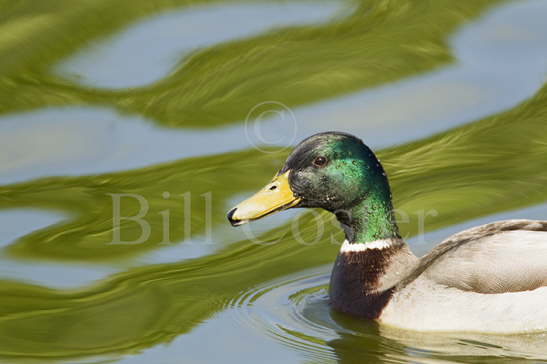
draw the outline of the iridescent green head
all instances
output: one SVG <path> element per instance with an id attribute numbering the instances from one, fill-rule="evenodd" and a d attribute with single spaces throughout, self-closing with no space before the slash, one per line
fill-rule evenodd
<path id="1" fill-rule="evenodd" d="M 358 138 L 349 134 L 338 132 L 326 132 L 313 135 L 298 144 L 272 182 L 254 196 L 238 205 L 228 213 L 228 217 L 234 226 L 289 207 L 301 207 L 322 208 L 334 213 L 344 228 L 347 239 L 351 242 L 364 242 L 388 238 L 398 237 L 398 230 L 393 218 L 390 190 L 386 174 L 373 152 Z"/>

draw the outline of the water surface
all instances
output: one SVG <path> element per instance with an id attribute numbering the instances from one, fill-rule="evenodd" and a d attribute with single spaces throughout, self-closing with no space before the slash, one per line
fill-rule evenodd
<path id="1" fill-rule="evenodd" d="M 295 2 L 249 3 L 239 3 L 196 5 L 176 11 L 172 10 L 143 20 L 105 41 L 97 42 L 61 63 L 57 68 L 57 72 L 87 86 L 105 88 L 126 88 L 143 86 L 158 80 L 165 76 L 193 51 L 232 40 L 253 36 L 275 28 L 306 25 L 328 21 L 341 11 L 346 9 L 343 1 L 335 2 L 322 1 L 318 2 L 294 1 Z"/>
<path id="2" fill-rule="evenodd" d="M 92 174 L 137 168 L 177 159 L 226 152 L 253 147 L 289 146 L 313 133 L 335 129 L 363 136 L 371 147 L 376 148 L 405 143 L 487 116 L 514 106 L 530 97 L 541 88 L 547 74 L 547 25 L 541 18 L 547 11 L 547 3 L 540 0 L 530 0 L 506 5 L 467 25 L 450 36 L 449 43 L 456 59 L 454 64 L 432 72 L 300 108 L 292 109 L 270 99 L 248 113 L 249 118 L 236 125 L 206 131 L 194 128 L 176 129 L 158 127 L 153 121 L 138 115 L 127 115 L 102 107 L 77 107 L 49 108 L 0 118 L 0 140 L 6 152 L 0 166 L 0 183 L 5 184 L 43 176 Z M 221 14 L 229 19 L 239 16 L 255 20 L 250 24 L 258 27 L 257 16 L 246 16 L 245 11 L 261 11 L 269 14 L 269 21 L 279 20 L 278 26 L 305 23 L 310 19 L 343 10 L 337 3 L 323 3 L 319 6 L 285 3 L 248 5 L 234 4 L 202 9 L 196 15 L 192 9 L 158 16 L 117 37 L 122 44 L 111 41 L 100 46 L 114 57 L 127 57 L 122 61 L 114 62 L 97 50 L 87 50 L 79 59 L 98 72 L 109 72 L 104 78 L 114 82 L 115 76 L 135 80 L 119 71 L 129 69 L 118 66 L 132 59 L 143 61 L 147 59 L 131 53 L 144 51 L 139 45 L 142 32 L 159 32 L 158 38 L 174 47 L 180 46 L 178 37 L 166 38 L 160 34 L 174 32 L 162 28 L 185 22 L 186 17 L 201 24 L 201 16 L 211 17 L 213 25 Z M 162 68 L 134 64 L 140 76 Z M 193 41 L 200 42 L 188 28 L 180 32 Z M 211 30 L 210 36 L 227 37 L 231 34 Z M 147 50 L 145 55 L 153 57 L 163 53 L 159 51 Z M 76 62 L 74 66 L 82 71 L 87 67 Z M 251 36 L 256 30 L 244 32 L 240 36 Z M 240 21 L 233 21 L 243 27 L 250 25 Z M 122 41 L 128 37 L 133 41 Z"/>
<path id="3" fill-rule="evenodd" d="M 285 2 L 233 2 L 136 0 L 42 3 L 24 0 L 16 3 L 1 3 L 0 66 L 0 302 L 0 363 L 122 363 L 299 362 L 303 363 L 408 362 L 546 362 L 547 335 L 432 335 L 396 330 L 331 312 L 326 295 L 330 268 L 343 237 L 329 215 L 316 211 L 290 210 L 236 230 L 228 225 L 224 213 L 232 206 L 270 180 L 296 141 L 316 131 L 338 129 L 354 132 L 377 151 L 389 174 L 401 229 L 415 253 L 424 254 L 445 237 L 474 225 L 509 218 L 544 219 L 547 213 L 547 172 L 544 167 L 547 153 L 546 23 L 547 9 L 544 1 L 440 1 L 426 3 L 373 1 Z M 149 207 L 145 219 L 152 232 L 142 244 L 113 244 L 113 192 L 143 196 Z M 138 237 L 143 230 L 130 219 L 119 227 L 126 242 Z M 120 211 L 126 217 L 139 212 L 138 200 L 125 198 Z"/>

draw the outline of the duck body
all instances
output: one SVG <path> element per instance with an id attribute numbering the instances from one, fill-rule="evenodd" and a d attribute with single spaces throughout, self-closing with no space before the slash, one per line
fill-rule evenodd
<path id="1" fill-rule="evenodd" d="M 450 237 L 422 259 L 415 257 L 402 240 L 352 247 L 347 242 L 343 245 L 333 269 L 330 286 L 331 303 L 338 310 L 354 315 L 376 320 L 384 324 L 410 330 L 425 331 L 453 331 L 505 333 L 547 332 L 547 221 L 509 220 L 472 228 Z M 347 304 L 360 301 L 359 305 Z M 377 265 L 370 264 L 372 259 Z M 347 297 L 350 291 L 353 297 Z"/>
<path id="2" fill-rule="evenodd" d="M 298 207 L 311 207 L 322 208 L 333 213 L 341 224 L 346 237 L 334 264 L 329 289 L 330 303 L 335 310 L 398 328 L 422 331 L 458 331 L 509 334 L 547 331 L 547 221 L 513 220 L 492 223 L 467 230 L 451 236 L 422 258 L 416 257 L 401 238 L 394 217 L 388 180 L 384 170 L 372 151 L 355 136 L 339 132 L 326 132 L 309 137 L 297 146 L 275 178 L 264 189 L 229 212 L 227 217 L 234 226 L 287 208 Z"/>

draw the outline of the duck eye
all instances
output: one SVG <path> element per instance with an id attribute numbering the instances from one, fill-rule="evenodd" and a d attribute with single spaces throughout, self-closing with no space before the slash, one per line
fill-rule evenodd
<path id="1" fill-rule="evenodd" d="M 323 156 L 319 156 L 314 159 L 313 164 L 318 167 L 322 167 L 326 165 L 327 163 L 327 158 Z"/>

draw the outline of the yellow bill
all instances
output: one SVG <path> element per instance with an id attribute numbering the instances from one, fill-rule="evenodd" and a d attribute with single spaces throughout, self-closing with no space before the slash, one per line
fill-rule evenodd
<path id="1" fill-rule="evenodd" d="M 239 204 L 227 213 L 228 219 L 233 226 L 238 226 L 252 220 L 258 219 L 274 212 L 286 209 L 294 206 L 300 202 L 300 198 L 295 197 L 290 187 L 288 179 L 290 170 L 283 174 L 276 176 L 271 183 L 270 183 L 253 196 Z"/>

